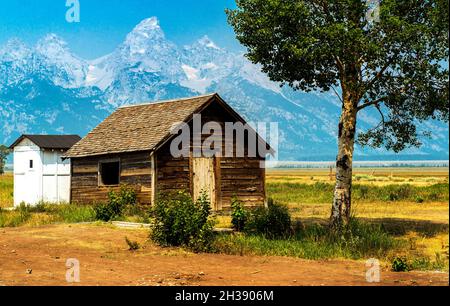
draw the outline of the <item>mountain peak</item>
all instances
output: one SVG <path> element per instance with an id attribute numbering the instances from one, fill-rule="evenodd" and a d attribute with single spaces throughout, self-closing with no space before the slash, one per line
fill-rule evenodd
<path id="1" fill-rule="evenodd" d="M 49 58 L 62 56 L 62 54 L 69 53 L 69 51 L 67 47 L 67 43 L 61 38 L 52 32 L 51 34 L 48 34 L 37 42 L 36 47 L 36 51 L 43 55 L 44 55 Z"/>
<path id="2" fill-rule="evenodd" d="M 13 37 L 6 41 L 7 42 L 3 45 L 5 46 L 1 48 L 2 50 L 13 46 L 18 47 L 26 46 L 25 43 L 19 38 L 17 37 Z"/>
<path id="3" fill-rule="evenodd" d="M 40 45 L 45 45 L 52 44 L 59 45 L 65 47 L 67 44 L 63 39 L 56 34 L 54 33 L 50 33 L 46 35 L 41 39 L 39 40 L 37 44 Z"/>
<path id="4" fill-rule="evenodd" d="M 206 47 L 219 50 L 220 48 L 206 35 L 204 36 L 198 40 L 198 43 Z"/>
<path id="5" fill-rule="evenodd" d="M 159 22 L 158 18 L 154 16 L 149 18 L 148 18 L 141 21 L 135 28 L 136 29 L 147 30 L 160 29 Z"/>
<path id="6" fill-rule="evenodd" d="M 142 20 L 127 36 L 125 42 L 125 46 L 139 47 L 140 50 L 147 49 L 146 47 L 149 43 L 153 43 L 156 41 L 164 41 L 165 37 L 163 32 L 159 25 L 159 22 L 156 16 Z"/>
<path id="7" fill-rule="evenodd" d="M 155 36 L 154 32 L 155 33 L 157 33 L 156 35 L 160 36 L 164 35 L 159 24 L 159 21 L 157 17 L 152 17 L 143 20 L 136 26 L 130 34 L 135 34 L 143 36 L 147 38 L 151 36 Z"/>
<path id="8" fill-rule="evenodd" d="M 14 60 L 15 59 L 20 59 L 26 57 L 31 51 L 29 47 L 21 40 L 15 37 L 10 39 L 1 47 L 0 48 L 0 57 L 5 57 L 4 59 Z"/>

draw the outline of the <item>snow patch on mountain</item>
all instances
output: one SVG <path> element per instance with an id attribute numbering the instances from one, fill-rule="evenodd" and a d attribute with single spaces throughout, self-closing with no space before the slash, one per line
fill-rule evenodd
<path id="1" fill-rule="evenodd" d="M 220 50 L 220 48 L 206 35 L 199 40 L 199 42 L 200 44 L 206 46 L 208 48 L 217 49 L 215 50 Z"/>
<path id="2" fill-rule="evenodd" d="M 67 88 L 76 88 L 84 85 L 88 68 L 87 62 L 71 53 L 71 52 L 67 46 L 67 43 L 55 34 L 49 34 L 42 39 L 39 40 L 35 48 L 35 53 L 37 56 L 39 64 L 41 69 L 50 75 L 52 75 L 55 85 L 61 86 Z"/>

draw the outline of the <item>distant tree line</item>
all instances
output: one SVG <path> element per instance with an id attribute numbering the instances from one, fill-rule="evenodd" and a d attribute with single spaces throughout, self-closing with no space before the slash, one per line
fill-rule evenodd
<path id="1" fill-rule="evenodd" d="M 0 175 L 3 175 L 5 170 L 6 160 L 7 157 L 10 153 L 10 149 L 6 146 L 4 145 L 0 145 Z"/>

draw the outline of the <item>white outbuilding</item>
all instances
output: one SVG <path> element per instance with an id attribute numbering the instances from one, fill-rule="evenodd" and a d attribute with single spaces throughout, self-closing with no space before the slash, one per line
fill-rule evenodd
<path id="1" fill-rule="evenodd" d="M 70 202 L 70 161 L 61 159 L 65 152 L 81 139 L 78 135 L 21 135 L 9 148 L 13 150 L 14 184 L 14 205 L 17 206 L 23 203 L 36 206 L 39 202 L 58 203 Z"/>

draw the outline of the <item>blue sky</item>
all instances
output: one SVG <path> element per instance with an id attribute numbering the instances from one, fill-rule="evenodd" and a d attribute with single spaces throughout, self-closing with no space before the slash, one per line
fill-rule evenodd
<path id="1" fill-rule="evenodd" d="M 206 34 L 219 45 L 234 50 L 241 48 L 235 38 L 232 29 L 226 22 L 225 8 L 235 8 L 234 0 L 111 0 L 79 0 L 81 8 L 81 23 L 68 23 L 65 18 L 67 9 L 65 0 L 9 0 L 0 2 L 0 45 L 4 44 L 9 38 L 18 37 L 31 45 L 47 33 L 55 33 L 67 41 L 72 51 L 83 58 L 92 59 L 106 54 L 112 51 L 117 45 L 121 43 L 128 32 L 143 19 L 153 16 L 158 16 L 162 28 L 166 34 L 167 38 L 180 45 L 188 44 Z"/>

